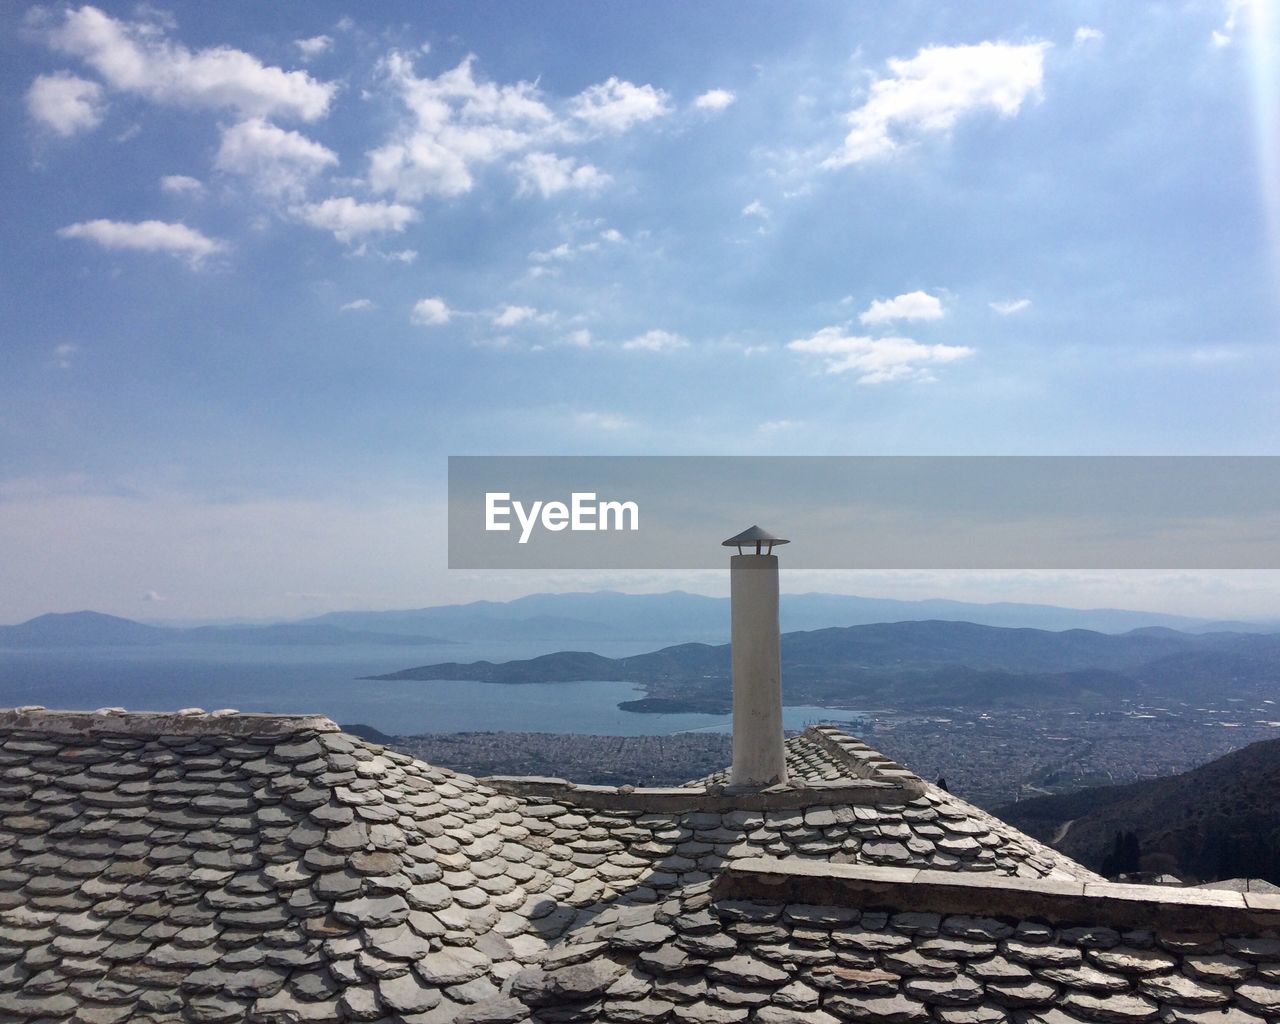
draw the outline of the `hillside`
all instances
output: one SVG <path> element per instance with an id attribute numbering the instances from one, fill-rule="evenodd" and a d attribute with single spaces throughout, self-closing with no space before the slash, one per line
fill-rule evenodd
<path id="1" fill-rule="evenodd" d="M 1190 634 L 1164 629 L 1144 629 L 1116 635 L 1084 630 L 1053 631 L 1003 628 L 947 621 L 912 621 L 787 633 L 781 639 L 787 701 L 852 707 L 1033 706 L 1080 703 L 1127 694 L 1196 695 L 1204 686 L 1250 693 L 1274 678 L 1280 635 L 1219 633 Z M 561 652 L 516 662 L 431 663 L 373 678 L 399 680 L 474 680 L 498 683 L 625 681 L 646 686 L 646 699 L 624 705 L 636 711 L 727 710 L 730 697 L 729 645 L 683 644 L 616 660 L 582 652 Z"/>
<path id="2" fill-rule="evenodd" d="M 1092 788 L 1065 795 L 1026 800 L 1000 808 L 995 813 L 1018 828 L 1053 845 L 1066 854 L 1099 871 L 1118 833 L 1133 832 L 1139 843 L 1144 869 L 1170 872 L 1200 880 L 1256 876 L 1280 884 L 1280 739 L 1258 742 L 1181 775 L 1124 785 Z"/>
<path id="3" fill-rule="evenodd" d="M 164 628 L 147 625 L 128 619 L 91 611 L 69 613 L 53 613 L 42 615 L 17 625 L 0 626 L 0 647 L 69 647 L 156 645 L 165 643 L 170 631 Z"/>

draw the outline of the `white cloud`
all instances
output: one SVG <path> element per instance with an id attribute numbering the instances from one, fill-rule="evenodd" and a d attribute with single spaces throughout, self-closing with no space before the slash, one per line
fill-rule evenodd
<path id="1" fill-rule="evenodd" d="M 570 104 L 571 115 L 593 131 L 620 134 L 639 124 L 664 116 L 670 112 L 667 93 L 648 84 L 639 86 L 614 76 L 583 91 Z"/>
<path id="2" fill-rule="evenodd" d="M 169 223 L 153 220 L 134 223 L 97 219 L 67 226 L 56 232 L 60 237 L 89 240 L 107 249 L 119 249 L 164 253 L 185 259 L 195 267 L 209 256 L 224 250 L 225 244 L 181 223 Z"/>
<path id="3" fill-rule="evenodd" d="M 1096 28 L 1088 26 L 1080 26 L 1075 31 L 1073 37 L 1073 44 L 1078 47 L 1086 45 L 1093 42 L 1101 42 L 1105 37 L 1104 33 L 1100 30 Z"/>
<path id="4" fill-rule="evenodd" d="M 548 250 L 535 250 L 528 255 L 531 262 L 542 263 L 572 259 L 574 251 L 571 245 L 566 242 L 558 245 Z"/>
<path id="5" fill-rule="evenodd" d="M 613 179 L 591 164 L 578 165 L 572 156 L 561 158 L 549 153 L 537 152 L 528 154 L 515 165 L 520 180 L 519 193 L 525 195 L 537 192 L 546 198 L 568 190 L 597 191 L 609 184 Z"/>
<path id="6" fill-rule="evenodd" d="M 1214 47 L 1221 49 L 1230 45 L 1233 41 L 1239 25 L 1241 12 L 1246 8 L 1251 0 L 1224 0 L 1224 21 L 1221 29 L 1214 30 L 1211 34 L 1211 41 Z M 1262 11 L 1265 0 L 1258 0 L 1257 5 L 1258 12 Z"/>
<path id="7" fill-rule="evenodd" d="M 757 431 L 764 434 L 769 434 L 782 432 L 791 430 L 801 425 L 798 421 L 787 419 L 780 419 L 762 422 L 758 425 Z"/>
<path id="8" fill-rule="evenodd" d="M 535 85 L 526 81 L 503 87 L 474 79 L 472 57 L 434 78 L 418 78 L 409 55 L 394 52 L 383 63 L 383 73 L 409 112 L 409 123 L 401 127 L 391 141 L 369 152 L 369 183 L 376 191 L 391 192 L 402 200 L 415 201 L 429 195 L 448 197 L 466 193 L 474 186 L 473 167 L 494 162 L 533 145 L 542 130 L 555 123 L 555 115 L 541 100 Z"/>
<path id="9" fill-rule="evenodd" d="M 536 308 L 528 306 L 507 305 L 491 319 L 494 326 L 503 328 L 515 326 L 539 316 Z"/>
<path id="10" fill-rule="evenodd" d="M 859 383 L 872 384 L 898 380 L 931 380 L 930 366 L 949 363 L 973 355 L 974 349 L 964 346 L 922 344 L 911 339 L 899 337 L 877 338 L 847 335 L 841 327 L 831 326 L 820 330 L 808 338 L 794 340 L 787 345 L 793 351 L 821 356 L 826 364 L 826 372 L 835 374 L 849 372 L 857 374 Z"/>
<path id="11" fill-rule="evenodd" d="M 984 41 L 980 45 L 923 47 L 914 58 L 889 60 L 890 76 L 875 81 L 865 102 L 847 116 L 851 128 L 841 147 L 824 162 L 825 167 L 841 167 L 891 154 L 903 144 L 923 136 L 949 132 L 962 116 L 980 110 L 992 110 L 1007 118 L 1017 113 L 1028 96 L 1037 95 L 1042 85 L 1044 53 L 1049 43 L 1039 42 L 1019 45 Z"/>
<path id="12" fill-rule="evenodd" d="M 694 107 L 701 110 L 716 112 L 723 111 L 735 102 L 737 96 L 732 91 L 716 88 L 699 95 L 694 101 Z"/>
<path id="13" fill-rule="evenodd" d="M 858 317 L 862 324 L 881 324 L 899 320 L 938 320 L 944 315 L 939 298 L 922 291 L 915 291 L 899 295 L 891 299 L 876 300 Z"/>
<path id="14" fill-rule="evenodd" d="M 743 208 L 741 212 L 742 216 L 752 216 L 767 220 L 771 213 L 768 208 L 761 203 L 759 199 L 754 199 Z"/>
<path id="15" fill-rule="evenodd" d="M 1214 364 L 1238 361 L 1246 357 L 1247 353 L 1239 349 L 1226 346 L 1213 346 L 1194 349 L 1186 356 L 1190 362 L 1198 364 Z"/>
<path id="16" fill-rule="evenodd" d="M 593 342 L 591 331 L 587 329 L 578 329 L 571 332 L 565 339 L 565 343 L 573 347 L 588 348 L 592 346 Z"/>
<path id="17" fill-rule="evenodd" d="M 618 414 L 590 411 L 576 412 L 573 417 L 576 427 L 586 430 L 599 430 L 613 432 L 629 429 L 634 426 L 633 421 L 626 417 Z"/>
<path id="18" fill-rule="evenodd" d="M 333 38 L 327 35 L 319 35 L 296 40 L 294 44 L 300 52 L 302 60 L 309 61 L 329 51 L 333 45 Z"/>
<path id="19" fill-rule="evenodd" d="M 79 351 L 79 346 L 72 343 L 60 343 L 54 347 L 53 353 L 54 365 L 60 369 L 69 369 L 73 364 L 74 358 Z"/>
<path id="20" fill-rule="evenodd" d="M 267 196 L 296 200 L 302 197 L 309 182 L 325 169 L 338 163 L 337 153 L 295 131 L 282 129 L 258 116 L 223 129 L 220 147 L 215 162 L 218 169 L 242 175 L 250 179 L 255 189 Z"/>
<path id="21" fill-rule="evenodd" d="M 993 311 L 1002 316 L 1012 315 L 1026 310 L 1031 307 L 1033 301 L 1028 298 L 1015 299 L 989 302 L 989 306 Z"/>
<path id="22" fill-rule="evenodd" d="M 318 203 L 307 204 L 293 207 L 291 212 L 301 221 L 319 229 L 332 231 L 338 241 L 345 243 L 371 235 L 401 231 L 418 217 L 417 211 L 408 206 L 381 201 L 362 202 L 348 196 L 330 198 Z"/>
<path id="23" fill-rule="evenodd" d="M 99 83 L 83 79 L 67 71 L 60 71 L 52 74 L 40 75 L 33 81 L 26 94 L 26 106 L 31 117 L 58 135 L 68 137 L 94 128 L 101 123 L 104 108 L 102 87 Z"/>
<path id="24" fill-rule="evenodd" d="M 345 303 L 339 307 L 339 312 L 356 312 L 372 310 L 376 306 L 369 298 L 361 298 Z"/>
<path id="25" fill-rule="evenodd" d="M 621 347 L 626 350 L 659 351 L 667 351 L 688 347 L 688 341 L 679 334 L 659 329 L 654 329 L 625 341 Z"/>
<path id="26" fill-rule="evenodd" d="M 417 326 L 439 326 L 449 322 L 452 312 L 443 298 L 435 297 L 420 299 L 413 308 L 410 321 Z"/>
<path id="27" fill-rule="evenodd" d="M 604 241 L 612 243 L 620 243 L 624 241 L 624 237 L 621 232 L 613 228 L 608 228 L 600 231 L 600 236 Z"/>
<path id="28" fill-rule="evenodd" d="M 419 255 L 417 251 L 412 249 L 405 249 L 401 250 L 395 250 L 378 254 L 384 259 L 391 262 L 397 262 L 405 264 L 410 264 L 416 261 Z"/>
<path id="29" fill-rule="evenodd" d="M 184 175 L 167 175 L 160 178 L 160 187 L 162 191 L 175 195 L 201 195 L 204 190 L 204 185 L 196 178 Z"/>
<path id="30" fill-rule="evenodd" d="M 470 192 L 482 167 L 501 164 L 517 175 L 521 192 L 553 195 L 568 189 L 596 189 L 610 182 L 609 175 L 590 164 L 553 150 L 586 142 L 599 134 L 618 133 L 668 112 L 666 93 L 647 85 L 639 86 L 613 78 L 592 86 L 570 100 L 547 100 L 534 82 L 523 81 L 502 85 L 476 78 L 474 56 L 434 77 L 419 77 L 411 53 L 393 52 L 381 62 L 382 79 L 407 110 L 407 116 L 384 143 L 368 151 L 368 183 L 375 191 L 393 194 L 402 201 L 415 202 L 428 196 L 453 197 Z"/>
<path id="31" fill-rule="evenodd" d="M 48 32 L 48 42 L 57 51 L 81 58 L 115 90 L 141 95 L 159 104 L 186 107 L 235 110 L 244 116 L 293 116 L 310 122 L 326 115 L 337 86 L 314 79 L 304 71 L 289 71 L 266 65 L 246 52 L 221 45 L 194 52 L 166 37 L 166 26 L 151 22 L 127 22 L 118 20 L 91 6 L 66 11 L 62 22 Z"/>
<path id="32" fill-rule="evenodd" d="M 473 339 L 470 344 L 473 348 L 493 350 L 512 350 L 515 346 L 513 340 L 509 335 L 501 334 L 497 334 L 490 336 Z M 539 345 L 530 346 L 530 351 L 543 351 L 544 347 Z"/>

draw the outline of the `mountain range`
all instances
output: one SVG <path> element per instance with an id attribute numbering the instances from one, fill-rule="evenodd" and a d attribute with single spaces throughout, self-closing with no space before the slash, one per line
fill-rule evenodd
<path id="1" fill-rule="evenodd" d="M 400 611 L 334 612 L 303 621 L 369 631 L 428 633 L 458 639 L 491 638 L 496 627 L 512 639 L 634 640 L 723 642 L 729 638 L 729 599 L 677 591 L 655 594 L 629 594 L 607 591 L 534 595 L 503 602 L 484 601 Z M 784 632 L 890 622 L 934 620 L 963 621 L 995 626 L 1056 630 L 1085 629 L 1113 633 L 1148 627 L 1164 627 L 1189 632 L 1222 631 L 1267 632 L 1280 630 L 1280 623 L 1233 622 L 1121 609 L 1076 609 L 1040 604 L 967 602 L 936 599 L 914 601 L 818 593 L 782 594 L 780 616 Z"/>
<path id="2" fill-rule="evenodd" d="M 90 611 L 43 615 L 15 626 L 0 626 L 0 647 L 77 647 L 197 643 L 266 645 L 419 644 L 448 642 L 543 641 L 577 645 L 619 641 L 665 644 L 680 641 L 719 643 L 728 639 L 729 599 L 679 592 L 636 594 L 593 592 L 531 595 L 506 602 L 485 601 L 402 610 L 334 612 L 290 622 L 199 625 L 179 622 L 141 622 Z M 991 626 L 1053 630 L 1085 629 L 1115 634 L 1140 628 L 1163 627 L 1193 633 L 1214 631 L 1261 632 L 1280 630 L 1280 623 L 1230 622 L 1120 609 L 1081 610 L 1040 604 L 999 603 L 983 604 L 944 600 L 909 601 L 816 593 L 782 595 L 781 628 L 792 631 L 892 622 L 938 620 L 971 622 Z"/>
<path id="3" fill-rule="evenodd" d="M 782 635 L 782 666 L 789 703 L 832 706 L 909 708 L 1080 705 L 1122 697 L 1193 700 L 1202 693 L 1253 693 L 1272 682 L 1280 655 L 1280 634 L 1222 633 L 1185 633 L 1163 628 L 1144 628 L 1116 635 L 1086 630 L 1013 629 L 950 621 L 910 621 L 793 632 Z M 609 658 L 579 650 L 502 663 L 485 661 L 426 664 L 373 678 L 403 680 L 474 680 L 499 683 L 625 681 L 645 686 L 646 698 L 622 705 L 634 711 L 727 711 L 730 704 L 730 646 L 689 643 L 629 657 Z"/>

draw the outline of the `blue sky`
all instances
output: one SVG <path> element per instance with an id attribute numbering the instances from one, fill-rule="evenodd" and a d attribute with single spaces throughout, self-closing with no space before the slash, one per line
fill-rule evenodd
<path id="1" fill-rule="evenodd" d="M 272 615 L 498 596 L 584 581 L 449 575 L 442 570 L 443 473 L 447 454 L 843 454 L 1274 454 L 1280 441 L 1278 20 L 1265 4 L 1203 0 L 1178 4 L 679 4 L 257 4 L 6 6 L 0 17 L 0 223 L 0 620 L 85 606 L 140 616 Z M 1130 604 L 1171 592 L 1042 580 L 1033 584 L 859 578 L 842 589 Z M 1268 611 L 1276 592 L 1257 583 L 1187 584 L 1179 608 Z M 587 580 L 647 589 L 679 580 Z"/>

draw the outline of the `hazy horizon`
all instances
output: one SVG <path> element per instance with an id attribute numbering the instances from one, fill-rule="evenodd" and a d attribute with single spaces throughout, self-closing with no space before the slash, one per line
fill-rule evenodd
<path id="1" fill-rule="evenodd" d="M 1028 596 L 1031 572 L 984 587 L 971 582 L 929 592 L 927 580 L 914 580 L 874 592 L 828 586 L 806 586 L 806 578 L 878 574 L 796 572 L 783 574 L 782 596 L 819 595 L 908 602 L 953 601 L 976 605 L 1043 605 L 1081 611 L 1121 611 L 1179 616 L 1196 620 L 1280 621 L 1280 603 L 1270 599 L 1280 584 L 1276 574 L 1260 572 L 1212 574 L 1220 589 L 1216 600 L 1205 600 L 1206 580 L 1187 574 L 1147 573 L 1143 588 L 1136 588 L 1132 573 L 1112 582 L 1111 590 L 1101 586 L 1096 579 L 1082 578 L 1073 589 L 1064 586 L 1061 573 L 1042 574 L 1051 578 L 1035 584 L 1035 592 L 1045 597 Z M 186 625 L 289 622 L 336 612 L 388 612 L 487 602 L 505 603 L 529 596 L 607 593 L 658 595 L 676 592 L 716 598 L 728 598 L 728 573 L 686 573 L 679 577 L 702 576 L 701 585 L 663 586 L 661 580 L 646 580 L 643 585 L 588 585 L 582 582 L 554 588 L 497 591 L 456 600 L 412 600 L 376 606 L 318 605 L 297 613 L 166 615 L 164 600 L 146 601 L 142 610 L 80 605 L 43 609 L 21 617 L 0 618 L 0 625 L 14 625 L 43 614 L 93 611 L 150 623 L 179 626 Z M 1117 597 L 1166 596 L 1162 607 L 1102 600 L 1107 593 Z M 1249 587 L 1236 580 L 1236 589 L 1231 589 L 1231 577 L 1245 577 Z M 1238 610 L 1217 612 L 1200 610 L 1213 607 Z M 1176 583 L 1186 588 L 1179 598 Z M 900 574 L 914 576 L 948 574 Z"/>

